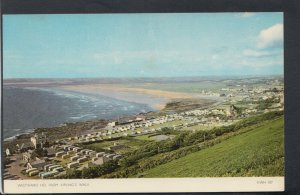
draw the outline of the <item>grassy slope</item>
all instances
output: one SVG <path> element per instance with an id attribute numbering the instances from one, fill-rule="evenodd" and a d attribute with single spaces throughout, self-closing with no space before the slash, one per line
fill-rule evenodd
<path id="1" fill-rule="evenodd" d="M 212 147 L 199 151 L 165 164 L 156 167 L 140 174 L 144 177 L 211 177 L 234 176 L 283 176 L 284 172 L 284 159 L 283 130 L 284 126 L 283 117 L 269 122 L 254 130 L 234 137 Z"/>
<path id="2" fill-rule="evenodd" d="M 98 151 L 100 151 L 99 152 L 104 150 L 104 148 L 111 146 L 113 146 L 115 142 L 116 143 L 122 145 L 130 146 L 128 147 L 130 148 L 125 148 L 118 152 L 124 153 L 130 150 L 137 149 L 142 145 L 144 145 L 146 141 L 150 141 L 148 140 L 141 140 L 133 138 L 127 137 L 128 138 L 123 138 L 118 140 L 106 141 L 95 143 L 85 145 L 85 147 Z"/>

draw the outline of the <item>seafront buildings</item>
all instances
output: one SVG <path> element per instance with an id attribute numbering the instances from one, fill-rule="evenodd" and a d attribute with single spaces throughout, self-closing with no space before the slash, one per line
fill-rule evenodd
<path id="1" fill-rule="evenodd" d="M 167 129 L 175 131 L 187 131 L 208 130 L 217 127 L 226 126 L 234 123 L 244 118 L 261 113 L 284 109 L 284 104 L 283 85 L 274 85 L 273 83 L 272 87 L 253 87 L 239 86 L 223 88 L 218 93 L 210 91 L 202 91 L 202 94 L 218 96 L 221 100 L 217 103 L 207 108 L 196 108 L 179 112 L 167 113 L 160 115 L 149 116 L 145 114 L 140 114 L 130 119 L 111 120 L 105 128 L 95 129 L 86 133 L 72 137 L 66 137 L 50 142 L 45 134 L 34 134 L 30 139 L 30 143 L 25 143 L 18 145 L 14 151 L 10 148 L 6 148 L 6 156 L 15 160 L 12 168 L 6 170 L 6 177 L 12 179 L 43 178 L 55 178 L 65 174 L 68 169 L 81 170 L 91 167 L 101 165 L 109 161 L 122 159 L 125 155 L 119 151 L 131 147 L 125 144 L 120 144 L 113 141 L 128 137 L 136 137 L 148 135 L 162 135 L 162 129 Z M 97 151 L 88 147 L 89 144 L 106 142 L 111 144 L 102 147 L 102 151 Z M 172 137 L 165 136 L 160 140 L 168 139 L 172 139 Z M 13 175 L 17 177 L 10 177 Z"/>

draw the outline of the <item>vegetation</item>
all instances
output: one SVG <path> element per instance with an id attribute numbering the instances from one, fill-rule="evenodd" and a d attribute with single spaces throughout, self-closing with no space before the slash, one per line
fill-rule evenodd
<path id="1" fill-rule="evenodd" d="M 280 101 L 279 99 L 271 98 L 268 99 L 259 101 L 258 104 L 257 109 L 262 110 L 266 109 L 272 106 L 272 104 L 277 103 L 281 102 Z"/>
<path id="2" fill-rule="evenodd" d="M 66 175 L 59 177 L 61 179 L 72 179 L 83 178 L 85 179 L 99 177 L 103 175 L 114 171 L 119 165 L 118 166 L 118 161 L 114 160 L 112 160 L 107 162 L 106 162 L 102 165 L 93 166 L 93 167 L 86 168 L 81 171 L 73 169 L 69 169 L 66 171 Z"/>
<path id="3" fill-rule="evenodd" d="M 106 176 L 101 174 L 101 177 L 131 177 L 138 174 L 143 172 L 154 167 L 174 160 L 207 148 L 220 143 L 235 136 L 258 129 L 264 129 L 266 125 L 270 125 L 269 121 L 282 116 L 283 112 L 271 112 L 243 120 L 233 125 L 225 127 L 215 128 L 210 131 L 182 132 L 173 139 L 161 142 L 150 142 L 140 147 L 139 149 L 126 153 L 126 157 L 120 160 L 117 166 L 112 168 L 113 172 L 107 172 Z M 253 151 L 250 146 L 250 150 L 254 155 Z"/>
<path id="4" fill-rule="evenodd" d="M 65 176 L 60 176 L 60 178 L 95 178 L 99 177 L 106 178 L 149 177 L 201 177 L 208 176 L 212 177 L 219 176 L 274 176 L 283 175 L 284 168 L 283 167 L 283 111 L 275 111 L 244 119 L 232 125 L 216 128 L 209 131 L 203 131 L 201 130 L 193 132 L 187 131 L 177 131 L 178 134 L 172 139 L 158 142 L 150 141 L 144 141 L 129 137 L 114 141 L 136 144 L 137 148 L 133 150 L 126 151 L 122 160 L 113 160 L 106 162 L 102 165 L 86 168 L 81 171 L 68 169 Z M 164 127 L 159 133 L 166 134 L 174 134 L 173 130 Z M 106 144 L 102 143 L 101 147 Z"/>
<path id="5" fill-rule="evenodd" d="M 202 100 L 196 99 L 178 99 L 178 100 L 171 102 L 167 103 L 165 107 L 162 111 L 165 112 L 179 112 L 186 111 L 194 109 L 206 107 L 216 102 L 217 101 L 206 99 L 200 99 Z"/>
<path id="6" fill-rule="evenodd" d="M 10 158 L 8 157 L 4 157 L 4 159 L 3 163 L 5 166 L 10 164 L 12 162 Z"/>
<path id="7" fill-rule="evenodd" d="M 116 143 L 120 145 L 124 145 L 129 146 L 123 149 L 125 151 L 120 151 L 122 152 L 126 152 L 134 150 L 139 148 L 140 146 L 145 145 L 145 142 L 148 143 L 147 140 L 141 140 L 134 138 L 130 137 L 126 137 L 118 140 L 106 141 L 98 142 L 89 144 L 85 144 L 84 147 L 85 148 L 86 148 L 100 152 L 105 151 L 105 147 L 113 146 L 115 142 Z M 81 146 L 80 144 L 77 145 Z M 106 152 L 108 152 L 107 150 Z"/>
<path id="8" fill-rule="evenodd" d="M 32 156 L 32 158 L 38 157 L 42 157 L 47 156 L 47 152 L 48 154 L 47 150 L 45 150 L 41 148 L 37 148 L 33 151 Z"/>
<path id="9" fill-rule="evenodd" d="M 196 152 L 179 159 L 154 168 L 139 174 L 138 177 L 206 177 L 229 176 L 284 176 L 284 171 L 283 122 L 283 117 L 267 123 L 256 129 L 226 140 L 210 148 Z"/>

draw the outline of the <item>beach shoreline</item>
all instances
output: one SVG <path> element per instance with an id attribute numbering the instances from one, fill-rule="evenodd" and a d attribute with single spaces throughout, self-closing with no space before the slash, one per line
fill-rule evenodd
<path id="1" fill-rule="evenodd" d="M 97 129 L 103 129 L 109 122 L 117 120 L 117 118 L 106 119 L 102 119 L 98 119 L 90 120 L 71 123 L 65 123 L 59 126 L 43 128 L 36 128 L 28 132 L 21 133 L 17 135 L 9 137 L 4 140 L 4 146 L 7 147 L 10 145 L 10 147 L 17 145 L 15 144 L 30 143 L 30 137 L 34 135 L 35 133 L 39 133 L 43 132 L 53 140 L 61 139 L 90 132 L 93 127 L 97 127 Z M 156 111 L 152 111 L 145 113 L 138 113 L 125 116 L 119 119 L 126 118 L 134 118 L 138 114 L 143 114 L 147 116 L 159 115 L 161 113 L 173 112 L 173 110 L 168 110 L 167 107 L 169 106 L 164 106 L 164 108 L 160 110 Z M 216 103 L 215 101 L 210 101 L 212 102 L 207 102 L 200 106 L 197 103 L 197 109 L 206 108 Z M 186 102 L 182 100 L 177 100 L 176 105 L 177 103 L 179 107 L 183 105 L 180 104 Z M 195 100 L 189 99 L 187 102 Z M 182 112 L 182 110 L 178 110 L 178 112 Z"/>
<path id="2" fill-rule="evenodd" d="M 142 104 L 146 104 L 156 110 L 162 110 L 166 105 L 168 103 L 176 99 L 187 99 L 196 98 L 198 94 L 167 91 L 153 89 L 149 89 L 133 87 L 126 87 L 116 84 L 82 84 L 80 85 L 62 85 L 57 88 L 60 89 L 73 92 L 97 95 L 101 95 L 125 101 L 138 103 Z"/>
<path id="3" fill-rule="evenodd" d="M 153 89 L 149 89 L 134 87 L 123 86 L 120 84 L 98 84 L 90 83 L 88 84 L 78 84 L 66 85 L 62 84 L 54 86 L 40 86 L 34 85 L 18 86 L 16 87 L 38 88 L 42 89 L 59 90 L 69 92 L 103 96 L 129 102 L 148 105 L 154 109 L 149 113 L 156 114 L 162 112 L 173 112 L 174 109 L 180 112 L 187 110 L 194 107 L 197 108 L 202 108 L 207 107 L 217 102 L 213 97 L 204 97 L 199 94 L 188 93 L 168 91 L 159 90 Z M 58 126 L 49 127 L 41 128 L 34 128 L 27 132 L 27 131 L 8 137 L 3 141 L 8 142 L 17 140 L 20 138 L 30 136 L 39 131 L 44 131 L 50 134 L 53 129 L 64 128 L 68 122 L 66 122 Z M 94 121 L 101 120 L 106 122 L 109 121 L 116 120 L 115 116 L 107 119 L 101 118 L 89 119 L 82 121 L 72 122 L 73 126 L 81 126 L 77 124 L 90 123 Z M 177 102 L 178 106 L 174 108 L 170 109 L 166 109 L 167 105 L 173 102 Z M 130 117 L 134 116 L 134 114 L 129 114 L 125 117 Z M 183 102 L 188 104 L 179 104 Z M 147 112 L 143 113 L 146 114 Z"/>

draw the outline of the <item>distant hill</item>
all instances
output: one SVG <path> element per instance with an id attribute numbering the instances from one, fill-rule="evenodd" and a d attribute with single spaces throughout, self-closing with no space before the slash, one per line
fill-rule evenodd
<path id="1" fill-rule="evenodd" d="M 265 76 L 254 75 L 250 76 L 197 76 L 191 77 L 193 76 L 181 77 L 122 77 L 116 78 L 112 77 L 90 78 L 3 78 L 3 85 L 25 85 L 23 84 L 32 85 L 59 85 L 72 84 L 70 85 L 77 84 L 103 84 L 122 83 L 120 84 L 127 83 L 162 83 L 168 84 L 181 83 L 187 83 L 210 82 L 217 83 L 219 82 L 232 83 L 236 84 L 240 82 L 243 83 L 247 82 L 253 83 L 275 79 L 283 80 L 283 75 L 273 75 Z"/>

